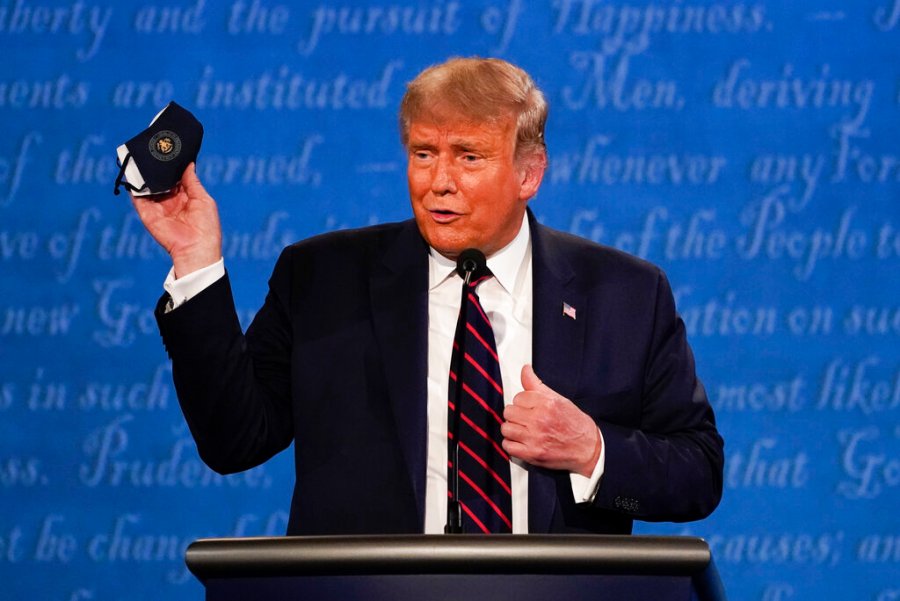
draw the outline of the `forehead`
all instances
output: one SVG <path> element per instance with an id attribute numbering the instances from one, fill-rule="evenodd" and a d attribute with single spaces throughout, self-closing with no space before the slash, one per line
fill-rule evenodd
<path id="1" fill-rule="evenodd" d="M 408 145 L 447 143 L 454 145 L 459 144 L 471 144 L 504 146 L 514 141 L 515 131 L 514 124 L 511 118 L 505 118 L 494 120 L 479 121 L 459 116 L 449 118 L 425 118 L 413 120 L 410 125 L 408 133 Z"/>

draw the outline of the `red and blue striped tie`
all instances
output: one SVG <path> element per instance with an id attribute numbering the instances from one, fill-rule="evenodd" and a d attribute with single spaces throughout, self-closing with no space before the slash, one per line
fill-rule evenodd
<path id="1" fill-rule="evenodd" d="M 467 307 L 461 307 L 459 320 L 466 319 L 465 324 L 458 324 L 451 360 L 449 391 L 448 471 L 452 479 L 454 457 L 458 455 L 459 469 L 459 497 L 464 533 L 512 533 L 511 516 L 510 459 L 501 446 L 502 436 L 500 432 L 504 402 L 501 376 L 493 330 L 476 292 L 477 285 L 492 276 L 488 274 L 469 283 L 466 297 Z M 454 389 L 461 384 L 460 407 L 454 406 Z M 453 423 L 458 423 L 458 453 L 454 442 Z M 451 484 L 447 500 L 453 501 L 453 488 Z"/>

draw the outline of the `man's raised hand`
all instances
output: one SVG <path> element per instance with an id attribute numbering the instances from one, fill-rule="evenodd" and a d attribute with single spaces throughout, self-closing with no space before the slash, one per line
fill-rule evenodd
<path id="1" fill-rule="evenodd" d="M 589 477 L 600 457 L 601 443 L 598 427 L 590 417 L 579 409 L 576 405 L 547 386 L 537 376 L 530 364 L 522 367 L 521 379 L 524 390 L 516 395 L 512 404 L 504 408 L 504 422 L 500 429 L 504 438 L 502 446 L 512 456 L 536 466 L 567 471 Z"/>
<path id="2" fill-rule="evenodd" d="M 171 256 L 177 277 L 181 277 L 214 263 L 222 257 L 222 235 L 216 203 L 206 191 L 196 174 L 195 164 L 191 163 L 185 171 L 179 184 L 171 191 L 162 197 L 158 196 L 152 198 L 132 196 L 132 202 L 142 222 L 153 237 Z"/>

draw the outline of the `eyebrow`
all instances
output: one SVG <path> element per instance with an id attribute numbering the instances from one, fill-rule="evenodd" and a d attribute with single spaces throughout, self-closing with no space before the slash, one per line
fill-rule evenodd
<path id="1" fill-rule="evenodd" d="M 467 137 L 460 137 L 458 138 L 450 138 L 448 141 L 451 147 L 463 149 L 478 149 L 485 145 L 483 139 Z"/>
<path id="2" fill-rule="evenodd" d="M 480 145 L 475 141 L 468 139 L 462 139 L 455 141 L 451 141 L 449 145 L 454 151 L 482 151 Z M 438 146 L 432 143 L 423 141 L 421 142 L 410 140 L 407 146 L 411 149 L 423 150 L 434 150 Z"/>
<path id="3" fill-rule="evenodd" d="M 415 149 L 419 150 L 423 149 L 432 150 L 436 148 L 435 144 L 425 141 L 418 141 L 411 139 L 409 139 L 407 145 L 409 149 Z"/>
<path id="4" fill-rule="evenodd" d="M 490 140 L 484 137 L 470 136 L 459 136 L 457 137 L 450 137 L 446 140 L 452 150 L 458 152 L 474 152 L 487 153 L 486 147 L 490 147 Z M 436 150 L 439 145 L 429 140 L 417 139 L 411 136 L 408 140 L 407 147 L 411 150 Z"/>

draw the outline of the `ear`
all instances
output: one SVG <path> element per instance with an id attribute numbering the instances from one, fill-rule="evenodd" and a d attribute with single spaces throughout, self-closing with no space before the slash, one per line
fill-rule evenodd
<path id="1" fill-rule="evenodd" d="M 546 154 L 542 152 L 523 158 L 519 168 L 520 188 L 519 195 L 519 199 L 526 201 L 531 199 L 537 192 L 541 184 L 546 169 L 547 161 Z"/>

